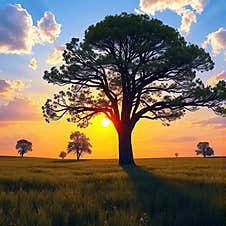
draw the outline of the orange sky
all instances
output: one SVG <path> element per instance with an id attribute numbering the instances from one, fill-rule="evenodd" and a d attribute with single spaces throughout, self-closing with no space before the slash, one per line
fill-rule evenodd
<path id="1" fill-rule="evenodd" d="M 56 122 L 46 123 L 41 116 L 40 108 L 34 108 L 39 112 L 38 117 L 28 121 L 26 120 L 0 121 L 0 155 L 17 155 L 15 148 L 16 141 L 21 138 L 29 139 L 33 144 L 33 152 L 28 153 L 27 156 L 58 157 L 59 152 L 66 149 L 69 136 L 72 131 L 78 130 L 86 134 L 90 139 L 93 153 L 86 158 L 118 158 L 117 145 L 117 135 L 111 123 L 109 127 L 103 127 L 101 122 L 104 117 L 103 115 L 98 116 L 92 120 L 92 125 L 84 129 L 77 128 L 75 124 L 67 122 L 65 118 Z M 225 127 L 223 128 L 222 122 L 211 120 L 216 118 L 216 115 L 207 110 L 201 110 L 194 113 L 190 113 L 182 119 L 171 123 L 169 127 L 162 126 L 160 121 L 143 120 L 138 123 L 133 132 L 133 144 L 134 154 L 136 158 L 145 157 L 173 157 L 176 151 L 181 156 L 195 156 L 196 144 L 200 141 L 209 141 L 211 146 L 215 151 L 215 155 L 226 155 L 226 150 Z M 74 158 L 72 154 L 67 158 Z M 23 111 L 32 111 L 27 108 Z M 201 119 L 205 116 L 205 120 Z"/>

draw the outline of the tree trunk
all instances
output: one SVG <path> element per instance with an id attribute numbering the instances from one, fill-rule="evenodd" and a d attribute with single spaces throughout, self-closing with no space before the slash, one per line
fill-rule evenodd
<path id="1" fill-rule="evenodd" d="M 132 145 L 131 141 L 131 137 L 132 131 L 128 128 L 126 127 L 118 131 L 119 147 L 119 164 L 122 165 L 128 165 L 135 166 L 135 163 L 133 157 Z"/>

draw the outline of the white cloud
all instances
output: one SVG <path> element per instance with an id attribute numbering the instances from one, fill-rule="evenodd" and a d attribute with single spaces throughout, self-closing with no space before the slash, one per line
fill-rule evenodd
<path id="1" fill-rule="evenodd" d="M 36 70 L 38 66 L 37 61 L 35 58 L 32 58 L 29 63 L 28 66 L 30 68 L 33 70 Z"/>
<path id="2" fill-rule="evenodd" d="M 38 26 L 34 26 L 32 17 L 27 10 L 23 8 L 20 4 L 10 4 L 5 7 L 0 9 L 0 53 L 9 54 L 28 54 L 32 52 L 32 48 L 35 44 L 46 43 L 53 43 L 59 35 L 61 30 L 61 25 L 56 22 L 55 17 L 51 12 L 45 12 L 43 17 L 38 21 Z"/>
<path id="3" fill-rule="evenodd" d="M 25 88 L 25 84 L 20 80 L 15 80 L 9 81 L 11 80 L 4 80 L 0 79 L 0 93 L 3 94 L 4 94 L 16 91 L 21 91 Z"/>
<path id="4" fill-rule="evenodd" d="M 0 105 L 8 103 L 8 101 L 9 101 L 16 97 L 16 96 L 20 96 L 20 92 L 25 89 L 25 84 L 20 80 L 6 80 L 0 79 Z"/>
<path id="5" fill-rule="evenodd" d="M 202 47 L 205 48 L 208 46 L 210 46 L 212 48 L 212 52 L 215 56 L 219 54 L 222 51 L 226 51 L 226 29 L 225 29 L 222 27 L 217 30 L 218 31 L 213 32 L 208 35 L 206 40 L 203 42 Z M 225 53 L 226 55 L 226 52 Z"/>
<path id="6" fill-rule="evenodd" d="M 61 32 L 61 24 L 59 24 L 56 22 L 54 14 L 53 14 L 50 12 L 45 12 L 43 17 L 39 20 L 37 24 L 38 28 L 39 37 L 41 42 L 43 42 L 54 43 Z"/>
<path id="7" fill-rule="evenodd" d="M 9 5 L 2 9 L 0 9 L 0 53 L 24 54 L 27 54 L 31 52 L 32 47 L 34 44 L 34 37 L 33 37 L 35 29 L 33 25 L 33 21 L 31 15 L 26 11 L 28 10 L 21 8 L 23 7 L 19 4 L 14 4 L 16 5 Z"/>
<path id="8" fill-rule="evenodd" d="M 63 57 L 62 55 L 65 49 L 65 47 L 64 46 L 60 46 L 56 48 L 55 48 L 52 54 L 49 55 L 46 61 L 46 63 L 51 64 L 49 65 L 54 65 L 59 64 L 63 62 Z"/>
<path id="9" fill-rule="evenodd" d="M 226 71 L 223 71 L 219 73 L 210 77 L 207 81 L 207 84 L 212 86 L 216 85 L 219 81 L 223 80 L 226 81 Z"/>
<path id="10" fill-rule="evenodd" d="M 161 12 L 166 10 L 170 10 L 175 12 L 179 15 L 181 16 L 181 23 L 180 30 L 185 33 L 189 33 L 192 23 L 196 23 L 197 19 L 197 15 L 202 13 L 204 9 L 204 7 L 206 0 L 140 0 L 139 9 L 135 11 L 139 12 L 138 11 L 150 14 L 151 15 L 155 15 L 156 12 Z"/>
<path id="11" fill-rule="evenodd" d="M 187 9 L 183 9 L 182 12 L 184 12 L 180 15 L 182 16 L 181 25 L 179 29 L 183 32 L 188 33 L 190 30 L 192 23 L 196 23 L 197 22 L 196 15 L 194 12 L 194 11 Z"/>

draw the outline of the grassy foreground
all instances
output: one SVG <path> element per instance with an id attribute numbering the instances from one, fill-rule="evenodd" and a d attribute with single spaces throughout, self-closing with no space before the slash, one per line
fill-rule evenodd
<path id="1" fill-rule="evenodd" d="M 61 160 L 30 158 L 0 157 L 0 226 L 7 226 L 225 226 L 226 186 L 226 159 L 220 158 L 204 158 L 145 159 L 136 161 L 139 166 L 133 169 L 128 167 L 124 168 L 119 167 L 116 160 L 86 160 L 79 162 L 68 160 Z"/>

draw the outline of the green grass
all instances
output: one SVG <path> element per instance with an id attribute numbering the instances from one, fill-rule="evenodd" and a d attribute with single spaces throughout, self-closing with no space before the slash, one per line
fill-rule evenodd
<path id="1" fill-rule="evenodd" d="M 30 158 L 0 157 L 0 226 L 7 226 L 225 226 L 226 222 L 224 218 L 226 202 L 225 188 L 226 184 L 226 159 L 220 158 L 179 158 L 149 159 L 137 160 L 138 168 L 119 167 L 116 160 L 85 160 L 80 162 L 69 160 L 61 160 Z"/>

